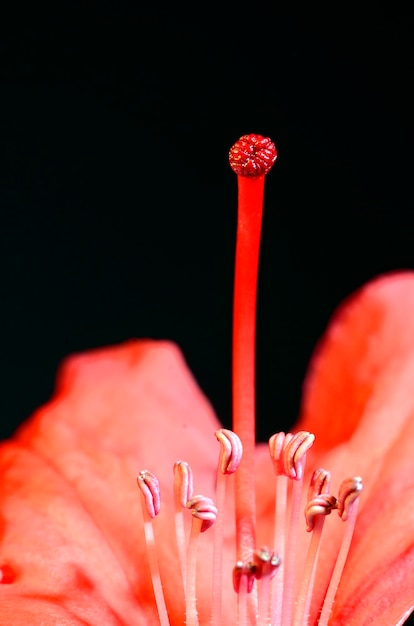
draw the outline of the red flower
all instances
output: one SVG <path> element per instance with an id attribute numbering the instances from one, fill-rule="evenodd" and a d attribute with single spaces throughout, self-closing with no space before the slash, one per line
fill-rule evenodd
<path id="1" fill-rule="evenodd" d="M 125 344 L 72 357 L 63 365 L 55 397 L 22 427 L 13 439 L 0 446 L 0 579 L 0 625 L 146 625 L 160 624 L 148 564 L 139 494 L 136 484 L 137 471 L 144 468 L 157 475 L 161 493 L 161 512 L 154 522 L 156 548 L 170 624 L 184 624 L 183 589 L 175 539 L 172 470 L 174 462 L 182 458 L 191 465 L 197 491 L 214 498 L 218 445 L 213 433 L 220 427 L 210 406 L 192 378 L 177 347 L 165 342 L 131 341 Z M 414 607 L 414 483 L 413 460 L 414 422 L 414 274 L 402 273 L 377 279 L 342 306 L 317 350 L 306 381 L 303 408 L 298 428 L 316 433 L 315 446 L 308 452 L 307 475 L 316 467 L 326 467 L 332 472 L 334 493 L 342 479 L 352 475 L 363 475 L 364 485 L 355 531 L 329 624 L 353 626 L 402 624 Z M 257 447 L 257 545 L 271 542 L 273 534 L 274 474 L 266 445 Z M 311 606 L 310 624 L 316 624 L 344 525 L 338 515 L 331 515 L 326 521 Z M 201 534 L 198 553 L 197 604 L 201 626 L 210 622 L 213 529 Z M 231 579 L 235 556 L 232 504 L 229 500 L 224 527 L 223 574 L 223 624 L 236 624 L 235 596 Z M 296 573 L 299 581 L 309 536 L 304 523 L 298 537 Z"/>

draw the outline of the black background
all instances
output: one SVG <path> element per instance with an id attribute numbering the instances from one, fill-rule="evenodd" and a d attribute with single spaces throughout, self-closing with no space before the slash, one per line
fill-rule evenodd
<path id="1" fill-rule="evenodd" d="M 274 16 L 264 5 L 234 9 L 231 21 L 224 21 L 223 12 L 204 5 L 180 12 L 175 4 L 169 10 L 111 9 L 108 2 L 88 16 L 78 15 L 76 24 L 64 14 L 41 22 L 41 27 L 6 26 L 0 40 L 0 123 L 1 437 L 6 437 L 52 393 L 56 370 L 64 355 L 137 337 L 169 338 L 179 343 L 191 368 L 225 424 L 230 425 L 231 311 L 236 209 L 236 178 L 227 165 L 227 150 L 240 135 L 256 131 L 276 141 L 280 158 L 267 181 L 259 293 L 257 382 L 259 438 L 292 425 L 298 412 L 302 381 L 312 349 L 337 304 L 360 284 L 387 270 L 414 267 L 412 167 L 413 163 L 412 17 L 374 6 L 368 15 L 346 13 Z"/>
<path id="2" fill-rule="evenodd" d="M 73 27 L 64 17 L 44 21 L 40 27 L 21 26 L 4 30 L 1 41 L 0 195 L 1 205 L 1 328 L 2 436 L 6 436 L 52 393 L 57 366 L 67 354 L 136 337 L 170 338 L 179 343 L 195 375 L 226 425 L 230 420 L 231 311 L 236 209 L 236 178 L 227 165 L 227 150 L 240 135 L 254 131 L 269 136 L 277 143 L 279 158 L 267 181 L 258 311 L 258 434 L 262 438 L 277 429 L 291 427 L 298 412 L 301 385 L 311 352 L 338 302 L 361 284 L 384 271 L 414 267 L 412 168 L 413 162 L 412 19 L 376 8 L 370 15 L 273 15 L 266 9 L 251 16 L 237 14 L 226 24 L 219 13 L 179 14 L 175 8 L 169 12 L 102 9 Z"/>

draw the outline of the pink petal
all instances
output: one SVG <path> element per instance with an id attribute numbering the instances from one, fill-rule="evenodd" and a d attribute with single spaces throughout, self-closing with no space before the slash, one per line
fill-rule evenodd
<path id="1" fill-rule="evenodd" d="M 210 496 L 214 494 L 214 469 L 218 454 L 214 432 L 219 426 L 211 408 L 191 376 L 177 348 L 167 342 L 129 342 L 123 345 L 72 357 L 64 364 L 56 396 L 27 423 L 13 440 L 0 447 L 1 565 L 4 576 L 0 589 L 1 597 L 0 624 L 30 624 L 36 616 L 38 623 L 81 624 L 151 624 L 157 621 L 143 538 L 142 519 L 136 476 L 141 469 L 148 469 L 157 474 L 161 485 L 162 508 L 172 507 L 173 462 L 184 457 L 192 465 L 198 490 Z M 167 596 L 173 623 L 183 609 L 177 587 L 180 583 L 170 518 L 161 515 L 156 521 L 156 532 L 162 546 L 162 566 Z"/>
<path id="2" fill-rule="evenodd" d="M 334 487 L 345 477 L 359 474 L 365 479 L 356 533 L 338 594 L 332 623 L 363 626 L 370 624 L 394 626 L 414 604 L 414 488 L 413 469 L 414 405 L 414 273 L 406 272 L 382 277 L 367 285 L 339 309 L 317 351 L 306 382 L 302 417 L 297 427 L 316 433 L 315 452 L 309 455 L 312 467 L 321 465 L 331 470 L 335 478 Z M 329 565 L 339 531 L 332 529 L 325 544 L 325 561 L 316 592 L 320 601 L 328 575 Z M 324 454 L 317 456 L 321 448 Z"/>

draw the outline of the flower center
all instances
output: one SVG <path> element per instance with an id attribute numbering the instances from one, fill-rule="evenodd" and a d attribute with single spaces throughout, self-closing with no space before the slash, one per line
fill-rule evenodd
<path id="1" fill-rule="evenodd" d="M 269 452 L 275 475 L 275 500 L 272 548 L 256 546 L 255 407 L 255 348 L 257 279 L 265 176 L 277 158 L 276 148 L 270 139 L 257 135 L 245 135 L 229 151 L 230 164 L 238 179 L 238 213 L 233 312 L 233 430 L 221 429 L 215 433 L 220 446 L 214 501 L 202 495 L 194 495 L 192 471 L 187 463 L 178 460 L 174 467 L 174 523 L 180 574 L 182 581 L 185 609 L 181 622 L 189 626 L 199 626 L 197 599 L 197 572 L 202 564 L 198 562 L 199 544 L 204 538 L 200 535 L 214 524 L 211 557 L 210 626 L 221 626 L 228 623 L 228 595 L 222 593 L 223 583 L 232 577 L 234 590 L 234 616 L 231 621 L 241 626 L 306 626 L 315 608 L 312 604 L 315 581 L 318 575 L 325 518 L 335 509 L 346 524 L 331 564 L 330 580 L 321 603 L 318 598 L 319 614 L 311 618 L 320 626 L 327 626 L 351 541 L 362 483 L 360 477 L 343 480 L 337 498 L 330 493 L 330 475 L 325 469 L 318 469 L 313 473 L 305 504 L 303 498 L 306 455 L 315 438 L 308 432 L 274 434 L 269 441 Z M 153 524 L 160 510 L 160 494 L 158 480 L 150 471 L 142 470 L 137 479 L 141 494 L 148 557 L 160 626 L 168 626 L 170 622 L 167 605 L 164 597 Z M 229 548 L 223 536 L 233 522 L 235 526 L 234 564 L 232 573 L 223 556 Z M 307 529 L 309 536 L 306 556 L 297 553 Z M 227 517 L 233 505 L 235 512 L 232 523 Z M 191 530 L 185 517 L 190 511 L 192 516 Z M 306 528 L 301 513 L 304 507 Z"/>
<path id="2" fill-rule="evenodd" d="M 275 474 L 275 501 L 273 539 L 274 550 L 266 546 L 254 549 L 247 560 L 236 559 L 232 574 L 236 602 L 234 608 L 234 622 L 241 626 L 308 626 L 310 619 L 314 587 L 317 577 L 325 519 L 334 509 L 345 523 L 331 569 L 330 580 L 316 619 L 318 626 L 327 626 L 344 566 L 346 562 L 356 520 L 358 497 L 362 489 L 362 480 L 358 477 L 343 480 L 337 498 L 330 493 L 330 473 L 320 467 L 313 472 L 308 489 L 306 503 L 303 508 L 304 473 L 307 452 L 314 442 L 313 434 L 303 431 L 294 434 L 279 432 L 269 439 L 269 451 Z M 212 577 L 210 596 L 211 613 L 209 619 L 210 626 L 223 626 L 223 576 L 230 577 L 232 572 L 223 566 L 223 553 L 225 549 L 224 529 L 231 525 L 227 514 L 232 486 L 228 484 L 231 475 L 239 470 L 243 452 L 240 439 L 232 430 L 220 429 L 215 433 L 220 445 L 216 484 L 215 500 L 193 493 L 193 478 L 190 466 L 181 460 L 174 464 L 174 497 L 175 507 L 174 522 L 180 573 L 183 584 L 185 609 L 185 622 L 187 626 L 200 626 L 197 605 L 197 571 L 201 567 L 211 569 Z M 144 519 L 144 528 L 155 599 L 161 626 L 170 626 L 167 606 L 164 598 L 158 561 L 153 520 L 159 514 L 161 501 L 158 479 L 150 472 L 144 469 L 138 476 Z M 213 526 L 213 549 L 210 554 L 212 563 L 198 562 L 198 548 L 201 534 Z M 306 555 L 298 555 L 297 546 L 302 544 L 305 527 L 308 534 Z M 185 517 L 190 511 L 192 515 L 191 529 Z M 301 568 L 297 565 L 301 557 Z"/>

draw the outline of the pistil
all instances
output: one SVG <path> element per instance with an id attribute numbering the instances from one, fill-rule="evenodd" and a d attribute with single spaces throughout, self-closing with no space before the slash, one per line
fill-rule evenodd
<path id="1" fill-rule="evenodd" d="M 238 213 L 234 289 L 233 324 L 233 429 L 243 443 L 244 453 L 235 481 L 237 559 L 243 562 L 251 561 L 255 547 L 255 479 L 254 470 L 255 432 L 255 357 L 257 280 L 261 231 L 265 174 L 272 168 L 277 156 L 276 148 L 269 138 L 252 134 L 241 137 L 230 150 L 229 157 L 230 164 L 238 179 Z"/>

